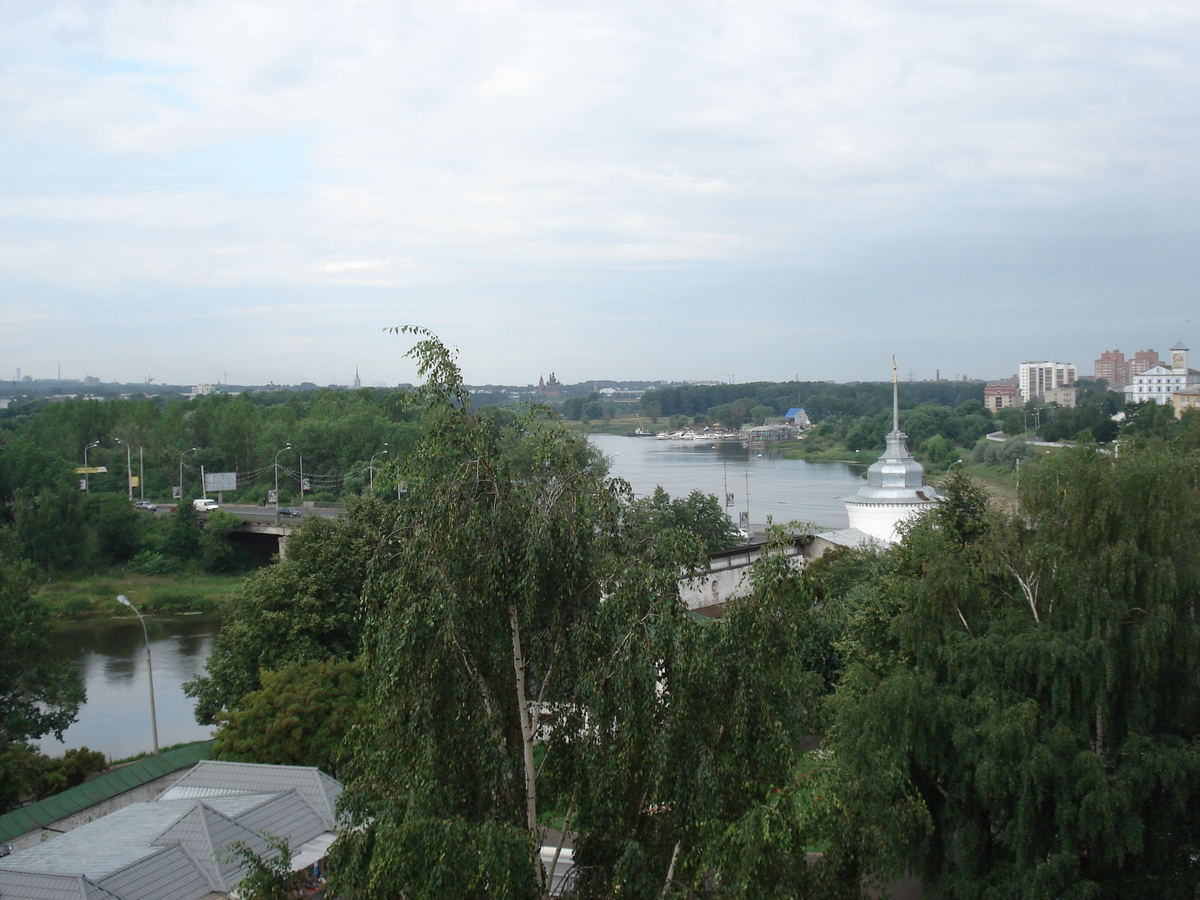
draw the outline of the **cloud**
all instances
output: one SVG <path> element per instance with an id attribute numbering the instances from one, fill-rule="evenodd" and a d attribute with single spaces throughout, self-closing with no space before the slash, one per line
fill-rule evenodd
<path id="1" fill-rule="evenodd" d="M 813 366 L 853 378 L 855 365 L 839 344 L 887 354 L 889 297 L 917 305 L 908 316 L 959 314 L 963 349 L 918 340 L 921 356 L 960 354 L 962 369 L 982 360 L 969 344 L 995 324 L 990 308 L 1043 325 L 1060 309 L 1092 309 L 1087 324 L 1063 317 L 1063 356 L 1114 343 L 1101 324 L 1123 315 L 1130 297 L 1154 295 L 1168 321 L 1190 302 L 1196 228 L 1200 13 L 1190 5 L 1056 2 L 642 3 L 74 3 L 53 1 L 8 9 L 0 46 L 0 173 L 0 273 L 67 299 L 83 295 L 130 303 L 199 291 L 211 311 L 239 315 L 234 297 L 324 291 L 324 306 L 354 302 L 367 322 L 395 301 L 433 312 L 496 370 L 487 381 L 513 377 L 520 364 L 488 344 L 498 329 L 532 353 L 560 353 L 612 374 L 655 353 L 665 369 L 690 365 L 686 347 L 663 349 L 664 334 L 703 342 L 706 327 L 730 336 L 829 334 Z M 990 351 L 1001 375 L 1025 352 L 1016 333 Z M 612 359 L 580 342 L 602 335 Z M 621 320 L 645 323 L 639 335 L 622 334 Z M 1145 343 L 1164 323 L 1147 323 Z"/>

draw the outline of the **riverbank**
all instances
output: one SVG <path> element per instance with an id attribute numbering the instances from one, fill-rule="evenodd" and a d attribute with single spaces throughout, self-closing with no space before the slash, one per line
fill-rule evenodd
<path id="1" fill-rule="evenodd" d="M 116 600 L 117 594 L 124 594 L 141 612 L 193 612 L 219 608 L 244 581 L 246 575 L 208 575 L 202 574 L 144 575 L 128 573 L 119 569 L 103 573 L 63 577 L 37 587 L 35 596 L 57 616 L 81 616 L 118 613 L 124 609 Z"/>

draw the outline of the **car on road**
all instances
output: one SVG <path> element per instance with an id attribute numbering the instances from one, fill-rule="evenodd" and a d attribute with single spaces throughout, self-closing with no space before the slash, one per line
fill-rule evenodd
<path id="1" fill-rule="evenodd" d="M 135 509 L 152 511 L 153 512 L 157 511 L 157 505 L 150 501 L 138 500 L 139 501 L 134 501 L 133 506 Z"/>
<path id="2" fill-rule="evenodd" d="M 279 516 L 301 517 L 303 513 L 301 509 L 290 507 L 279 508 Z"/>
<path id="3" fill-rule="evenodd" d="M 199 512 L 206 512 L 219 509 L 217 501 L 205 498 L 198 498 L 193 501 L 194 509 Z"/>

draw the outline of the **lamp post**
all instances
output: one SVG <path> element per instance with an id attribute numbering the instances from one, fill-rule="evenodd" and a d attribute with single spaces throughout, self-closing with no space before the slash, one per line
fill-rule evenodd
<path id="1" fill-rule="evenodd" d="M 127 468 L 126 472 L 127 476 L 128 500 L 132 501 L 132 489 L 131 466 L 131 449 L 128 442 L 119 438 L 114 438 L 115 441 L 125 446 L 127 454 Z"/>
<path id="2" fill-rule="evenodd" d="M 139 445 L 139 499 L 144 500 L 144 450 L 143 446 Z"/>
<path id="3" fill-rule="evenodd" d="M 278 456 L 283 452 L 291 449 L 291 445 L 289 442 L 275 454 L 274 461 L 275 501 L 275 512 L 277 519 L 279 510 L 278 497 Z"/>
<path id="4" fill-rule="evenodd" d="M 134 611 L 142 625 L 144 633 L 147 660 L 151 718 L 153 738 L 153 749 L 156 756 L 159 752 L 159 746 L 157 728 L 152 666 L 152 662 L 148 634 L 143 616 L 133 604 L 123 595 L 117 595 L 118 602 Z"/>
<path id="5" fill-rule="evenodd" d="M 198 450 L 198 447 L 193 447 L 184 451 L 180 454 L 179 469 L 179 480 L 178 484 L 179 488 L 179 499 L 182 503 L 183 497 L 183 457 L 188 452 L 194 452 Z"/>
<path id="6" fill-rule="evenodd" d="M 84 464 L 85 486 L 85 492 L 90 493 L 90 484 L 88 468 L 88 450 L 100 444 L 100 441 L 96 440 L 86 444 L 84 448 Z"/>
<path id="7" fill-rule="evenodd" d="M 376 456 L 381 455 L 386 455 L 389 451 L 385 449 L 371 455 L 369 466 L 370 490 L 373 493 L 373 475 L 374 471 L 373 462 Z M 388 442 L 384 442 L 384 448 L 390 446 Z"/>

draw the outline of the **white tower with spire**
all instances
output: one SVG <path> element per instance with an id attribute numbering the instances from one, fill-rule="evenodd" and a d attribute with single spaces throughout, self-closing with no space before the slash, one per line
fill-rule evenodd
<path id="1" fill-rule="evenodd" d="M 899 429 L 897 369 L 893 356 L 893 429 L 886 437 L 886 450 L 869 468 L 867 474 L 867 484 L 845 503 L 851 528 L 886 544 L 899 541 L 898 525 L 941 501 L 940 495 L 926 483 L 924 467 L 913 458 L 906 445 L 906 435 Z"/>

